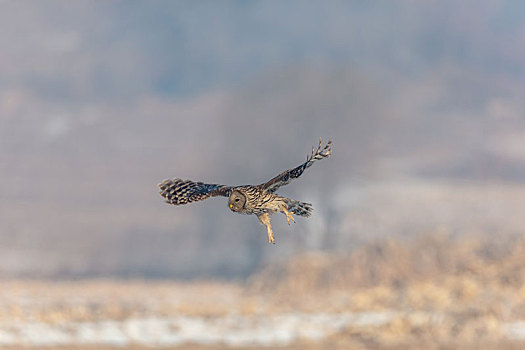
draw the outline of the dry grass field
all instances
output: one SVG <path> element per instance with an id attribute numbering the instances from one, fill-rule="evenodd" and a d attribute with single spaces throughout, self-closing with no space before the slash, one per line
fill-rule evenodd
<path id="1" fill-rule="evenodd" d="M 132 349 L 167 348 L 180 349 L 259 348 L 306 349 L 517 349 L 525 346 L 525 239 L 508 236 L 504 239 L 482 238 L 453 238 L 448 235 L 431 234 L 413 239 L 383 240 L 360 247 L 345 255 L 311 253 L 299 256 L 284 263 L 268 265 L 245 282 L 196 281 L 190 282 L 127 280 L 34 281 L 4 280 L 0 289 L 0 343 L 2 349 L 57 348 L 96 350 L 124 348 Z"/>

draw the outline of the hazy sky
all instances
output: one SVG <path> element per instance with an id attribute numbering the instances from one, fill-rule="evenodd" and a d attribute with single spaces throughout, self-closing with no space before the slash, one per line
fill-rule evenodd
<path id="1" fill-rule="evenodd" d="M 82 101 L 89 99 L 133 98 L 140 95 L 186 96 L 214 89 L 235 88 L 267 71 L 298 64 L 326 67 L 335 65 L 350 66 L 358 70 L 382 72 L 389 71 L 416 77 L 442 65 L 449 65 L 486 74 L 496 74 L 523 79 L 525 60 L 525 4 L 521 1 L 486 0 L 482 1 L 362 1 L 355 1 L 125 1 L 53 1 L 39 2 L 2 1 L 0 44 L 2 48 L 0 55 L 1 87 L 5 89 L 22 88 L 52 99 Z"/>
<path id="2" fill-rule="evenodd" d="M 270 257 L 285 257 L 301 249 L 347 248 L 343 243 L 379 232 L 387 234 L 443 225 L 459 231 L 470 224 L 462 201 L 448 217 L 441 205 L 426 209 L 432 219 L 418 226 L 399 210 L 397 192 L 388 200 L 364 184 L 375 181 L 468 181 L 524 183 L 525 170 L 525 1 L 480 1 L 64 1 L 5 1 L 0 1 L 0 268 L 3 272 L 51 275 L 141 274 L 162 276 L 245 275 Z M 224 184 L 259 183 L 300 162 L 319 137 L 335 139 L 333 157 L 310 169 L 301 180 L 284 188 L 284 195 L 314 203 L 315 215 L 290 227 L 276 219 L 279 247 L 271 251 L 265 246 L 265 230 L 254 218 L 232 214 L 220 199 L 179 208 L 165 205 L 154 187 L 161 179 L 179 177 Z M 481 208 L 478 215 L 495 221 L 508 209 Z M 371 192 L 385 207 L 370 205 Z"/>

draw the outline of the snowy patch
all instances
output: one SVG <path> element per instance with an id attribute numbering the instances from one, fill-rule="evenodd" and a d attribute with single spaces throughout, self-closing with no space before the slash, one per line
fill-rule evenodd
<path id="1" fill-rule="evenodd" d="M 525 340 L 525 321 L 519 321 L 515 322 L 510 322 L 505 324 L 504 326 L 504 330 L 506 334 L 510 339 L 521 340 Z"/>
<path id="2" fill-rule="evenodd" d="M 320 340 L 349 326 L 372 325 L 379 326 L 391 320 L 394 315 L 390 312 L 367 312 L 352 314 L 331 314 L 323 313 L 311 314 L 295 313 L 279 315 L 230 315 L 222 317 L 210 317 L 204 318 L 183 316 L 168 318 L 158 318 L 130 319 L 119 321 L 51 323 L 31 322 L 20 322 L 9 324 L 0 324 L 0 345 L 21 345 L 41 346 L 83 344 L 100 344 L 116 346 L 125 346 L 131 344 L 138 344 L 148 346 L 173 346 L 186 343 L 213 344 L 222 344 L 232 346 L 272 346 L 289 344 L 297 340 Z"/>

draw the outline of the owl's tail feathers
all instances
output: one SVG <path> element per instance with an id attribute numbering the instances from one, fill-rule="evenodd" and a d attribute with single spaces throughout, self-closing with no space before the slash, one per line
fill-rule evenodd
<path id="1" fill-rule="evenodd" d="M 312 205 L 309 203 L 288 199 L 287 202 L 288 210 L 292 213 L 301 216 L 305 217 L 309 217 L 310 216 L 313 209 Z"/>

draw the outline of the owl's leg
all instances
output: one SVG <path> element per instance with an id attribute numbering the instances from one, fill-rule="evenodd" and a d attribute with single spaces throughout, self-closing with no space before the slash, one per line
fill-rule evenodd
<path id="1" fill-rule="evenodd" d="M 275 243 L 273 232 L 270 224 L 269 224 L 265 227 L 267 227 L 268 241 L 270 243 L 276 244 Z"/>
<path id="2" fill-rule="evenodd" d="M 258 218 L 261 223 L 266 226 L 268 235 L 268 242 L 270 243 L 274 243 L 274 237 L 270 222 L 270 215 L 267 213 L 263 213 L 265 214 L 258 215 Z"/>
<path id="3" fill-rule="evenodd" d="M 287 222 L 289 225 L 291 219 L 295 224 L 295 220 L 291 213 L 288 211 L 286 205 L 282 204 L 284 205 L 281 206 L 282 210 L 286 216 Z"/>

